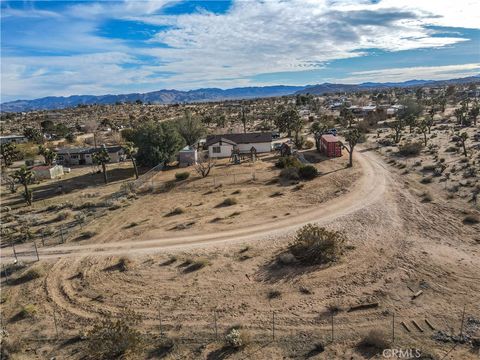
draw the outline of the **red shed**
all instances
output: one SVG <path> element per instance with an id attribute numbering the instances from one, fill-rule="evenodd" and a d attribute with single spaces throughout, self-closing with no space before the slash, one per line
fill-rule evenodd
<path id="1" fill-rule="evenodd" d="M 340 157 L 342 156 L 341 149 L 341 144 L 337 137 L 333 135 L 329 134 L 326 134 L 321 136 L 321 151 L 325 153 L 328 157 Z"/>

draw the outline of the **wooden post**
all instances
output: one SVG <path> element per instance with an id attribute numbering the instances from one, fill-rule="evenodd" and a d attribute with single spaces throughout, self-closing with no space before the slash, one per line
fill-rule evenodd
<path id="1" fill-rule="evenodd" d="M 460 337 L 463 338 L 463 327 L 464 323 L 465 309 L 465 303 L 464 305 L 462 315 L 461 324 L 460 333 Z"/>
<path id="2" fill-rule="evenodd" d="M 215 335 L 215 339 L 218 339 L 218 335 L 217 320 L 217 313 L 215 309 L 214 312 L 214 325 Z"/>
<path id="3" fill-rule="evenodd" d="M 2 266 L 5 276 L 7 285 L 8 284 L 9 284 L 8 272 L 7 271 L 3 263 Z"/>
<path id="4" fill-rule="evenodd" d="M 274 342 L 275 340 L 275 313 L 276 312 L 272 311 L 272 338 Z"/>
<path id="5" fill-rule="evenodd" d="M 39 261 L 39 257 L 38 250 L 35 240 L 34 243 L 34 245 L 36 253 L 37 259 L 37 261 Z"/>
<path id="6" fill-rule="evenodd" d="M 14 257 L 16 262 L 18 262 L 17 253 L 16 253 L 14 244 L 12 242 L 12 246 Z"/>
<path id="7" fill-rule="evenodd" d="M 44 234 L 44 230 L 43 229 L 41 234 L 42 238 L 42 245 L 44 248 L 45 244 L 45 239 L 43 238 L 45 238 Z"/>
<path id="8" fill-rule="evenodd" d="M 64 238 L 63 229 L 63 225 L 60 226 L 61 238 L 61 242 L 64 243 Z"/>
<path id="9" fill-rule="evenodd" d="M 332 311 L 331 316 L 331 341 L 333 344 L 334 340 L 334 314 Z"/>
<path id="10" fill-rule="evenodd" d="M 394 344 L 395 340 L 395 314 L 393 311 L 392 318 L 392 344 Z"/>
<path id="11" fill-rule="evenodd" d="M 215 175 L 213 175 L 213 179 L 214 187 L 216 186 L 216 179 Z"/>
<path id="12" fill-rule="evenodd" d="M 53 309 L 53 316 L 55 329 L 56 335 L 57 341 L 59 336 L 58 333 L 58 329 L 56 315 L 55 309 Z"/>
<path id="13" fill-rule="evenodd" d="M 162 319 L 161 316 L 161 311 L 159 307 L 158 311 L 159 317 L 159 326 L 160 336 L 163 336 Z"/>

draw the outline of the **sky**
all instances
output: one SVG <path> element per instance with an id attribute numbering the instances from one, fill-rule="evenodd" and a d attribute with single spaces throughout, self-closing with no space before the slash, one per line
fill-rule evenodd
<path id="1" fill-rule="evenodd" d="M 480 74 L 480 0 L 297 0 L 187 1 L 166 0 L 122 1 L 52 1 L 1 1 L 1 102 L 19 99 L 86 94 L 98 95 L 153 91 L 163 89 L 187 90 L 210 87 L 228 88 L 248 86 L 316 84 L 326 82 L 347 83 L 404 81 L 414 79 L 447 79 Z"/>

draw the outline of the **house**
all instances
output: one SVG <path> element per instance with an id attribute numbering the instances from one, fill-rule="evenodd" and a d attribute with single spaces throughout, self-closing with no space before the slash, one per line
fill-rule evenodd
<path id="1" fill-rule="evenodd" d="M 93 159 L 93 155 L 100 150 L 100 148 L 90 147 L 86 147 L 82 148 L 66 148 L 56 149 L 55 151 L 57 155 L 57 163 L 64 165 L 90 165 L 94 163 Z M 110 163 L 116 163 L 125 160 L 124 149 L 120 146 L 111 146 L 106 148 L 110 159 Z"/>
<path id="2" fill-rule="evenodd" d="M 341 149 L 341 143 L 336 136 L 330 134 L 326 134 L 321 136 L 320 143 L 320 151 L 324 153 L 329 157 L 340 157 L 342 156 Z"/>
<path id="3" fill-rule="evenodd" d="M 258 132 L 256 133 L 240 133 L 216 135 L 208 135 L 206 141 L 205 146 L 208 150 L 209 157 L 214 158 L 230 157 L 233 150 L 237 150 L 241 153 L 250 153 L 254 148 L 257 154 L 272 152 L 272 132 Z"/>
<path id="4" fill-rule="evenodd" d="M 9 143 L 23 143 L 27 142 L 27 138 L 25 136 L 21 135 L 8 135 L 4 136 L 0 136 L 0 145 L 6 144 Z"/>
<path id="5" fill-rule="evenodd" d="M 64 174 L 63 166 L 59 165 L 45 165 L 43 166 L 36 166 L 31 169 L 34 175 L 37 180 L 50 179 L 54 179 L 63 176 Z"/>
<path id="6" fill-rule="evenodd" d="M 180 150 L 178 156 L 179 165 L 180 167 L 184 167 L 197 164 L 198 157 L 197 152 L 197 151 L 194 147 L 190 146 L 187 146 Z"/>

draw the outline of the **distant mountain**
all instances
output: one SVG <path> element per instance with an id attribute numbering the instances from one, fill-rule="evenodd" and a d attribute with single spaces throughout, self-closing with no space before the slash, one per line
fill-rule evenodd
<path id="1" fill-rule="evenodd" d="M 114 95 L 75 95 L 67 97 L 47 97 L 31 100 L 19 100 L 2 103 L 0 107 L 0 112 L 15 112 L 37 110 L 44 110 L 61 109 L 81 105 L 104 104 L 114 104 L 118 102 L 134 102 L 140 99 L 143 103 L 162 104 L 186 103 L 261 98 L 310 93 L 316 95 L 331 93 L 344 92 L 348 93 L 365 90 L 399 87 L 434 86 L 439 86 L 454 83 L 463 83 L 480 82 L 480 75 L 471 77 L 456 79 L 435 81 L 431 80 L 411 80 L 403 82 L 376 83 L 370 82 L 359 84 L 339 84 L 325 83 L 316 85 L 300 86 L 283 86 L 247 87 L 227 89 L 207 88 L 187 91 L 169 90 L 162 90 L 145 93 L 137 93 Z"/>
<path id="2" fill-rule="evenodd" d="M 304 88 L 304 86 L 281 86 L 252 87 L 234 88 L 225 90 L 216 88 L 207 88 L 187 91 L 169 90 L 162 90 L 145 93 L 137 93 L 114 95 L 102 95 L 98 96 L 90 95 L 75 95 L 67 97 L 47 97 L 31 100 L 19 100 L 1 103 L 1 112 L 15 112 L 35 110 L 42 110 L 61 109 L 81 105 L 104 104 L 114 104 L 118 102 L 134 102 L 140 99 L 143 103 L 164 104 L 200 102 L 272 97 L 290 95 Z"/>
<path id="3" fill-rule="evenodd" d="M 462 84 L 476 82 L 476 83 L 480 82 L 480 75 L 474 76 L 464 78 L 444 80 L 411 80 L 403 82 L 391 82 L 383 83 L 367 82 L 355 85 L 349 84 L 333 84 L 329 83 L 307 86 L 303 89 L 296 92 L 298 94 L 304 94 L 308 93 L 316 95 L 320 95 L 328 93 L 346 92 L 346 93 L 359 91 L 377 89 L 393 88 L 395 87 L 404 88 L 422 86 L 439 86 L 451 84 Z"/>

